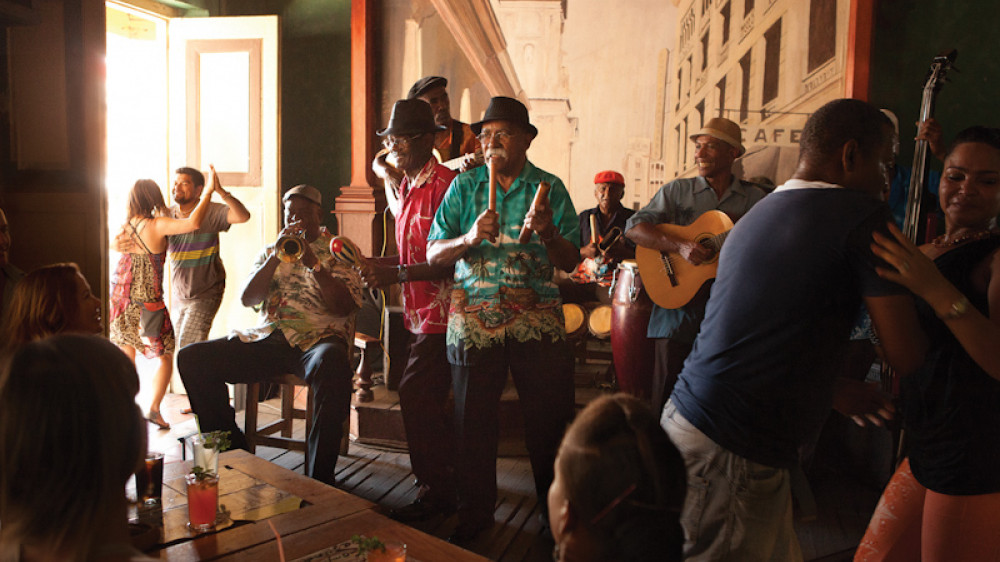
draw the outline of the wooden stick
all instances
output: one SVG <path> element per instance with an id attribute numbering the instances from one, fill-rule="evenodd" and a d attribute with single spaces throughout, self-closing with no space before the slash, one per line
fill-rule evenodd
<path id="1" fill-rule="evenodd" d="M 495 160 L 491 157 L 488 161 L 489 171 L 489 200 L 488 207 L 490 211 L 496 211 L 497 187 L 497 180 L 495 168 Z"/>
<path id="2" fill-rule="evenodd" d="M 539 185 L 530 208 L 535 210 L 543 201 L 547 201 L 550 188 L 550 184 L 543 180 Z M 533 231 L 527 227 L 523 226 L 519 236 L 519 243 L 524 244 L 528 243 Z"/>
<path id="3" fill-rule="evenodd" d="M 597 226 L 597 218 L 596 214 L 591 214 L 589 218 L 590 224 L 590 242 L 595 245 L 598 241 Z"/>

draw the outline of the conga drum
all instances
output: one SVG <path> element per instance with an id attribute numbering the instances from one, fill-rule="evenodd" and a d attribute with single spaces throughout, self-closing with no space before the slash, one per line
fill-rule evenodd
<path id="1" fill-rule="evenodd" d="M 564 319 L 567 336 L 570 339 L 576 339 L 583 335 L 586 329 L 586 311 L 581 305 L 573 303 L 566 303 L 562 305 L 563 309 Z"/>
<path id="2" fill-rule="evenodd" d="M 646 335 L 653 304 L 643 288 L 635 260 L 625 260 L 618 266 L 611 290 L 613 296 L 611 326 L 611 340 L 616 377 L 619 389 L 643 400 L 649 402 L 652 396 L 652 376 L 654 361 L 654 344 Z"/>
<path id="3" fill-rule="evenodd" d="M 601 304 L 596 306 L 589 312 L 587 320 L 587 326 L 590 334 L 599 339 L 605 340 L 609 338 L 611 329 L 612 313 L 612 309 L 611 305 Z"/>

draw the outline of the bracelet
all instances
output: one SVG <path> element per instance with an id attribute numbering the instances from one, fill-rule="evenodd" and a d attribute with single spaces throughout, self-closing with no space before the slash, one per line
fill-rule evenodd
<path id="1" fill-rule="evenodd" d="M 964 295 L 952 303 L 947 313 L 939 316 L 943 320 L 951 320 L 960 318 L 966 315 L 971 308 L 971 303 Z"/>

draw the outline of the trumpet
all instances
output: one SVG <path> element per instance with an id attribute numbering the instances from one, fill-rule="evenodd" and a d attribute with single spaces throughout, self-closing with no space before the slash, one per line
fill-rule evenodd
<path id="1" fill-rule="evenodd" d="M 303 237 L 296 235 L 286 235 L 279 238 L 275 246 L 276 256 L 282 261 L 288 263 L 293 263 L 299 261 L 304 253 L 305 249 L 305 241 Z"/>

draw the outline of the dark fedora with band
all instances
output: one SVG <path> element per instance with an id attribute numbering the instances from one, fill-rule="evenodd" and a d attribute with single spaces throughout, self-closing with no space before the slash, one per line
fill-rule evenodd
<path id="1" fill-rule="evenodd" d="M 538 131 L 529 121 L 527 108 L 518 100 L 513 98 L 500 96 L 492 98 L 482 120 L 471 124 L 470 126 L 474 134 L 478 136 L 484 124 L 491 121 L 507 121 L 520 124 L 530 131 L 532 135 L 537 135 Z"/>
<path id="2" fill-rule="evenodd" d="M 377 132 L 377 136 L 395 135 L 402 136 L 436 132 L 445 130 L 445 127 L 439 126 L 435 123 L 432 109 L 428 103 L 419 99 L 407 99 L 394 102 L 388 126 L 384 130 Z"/>

